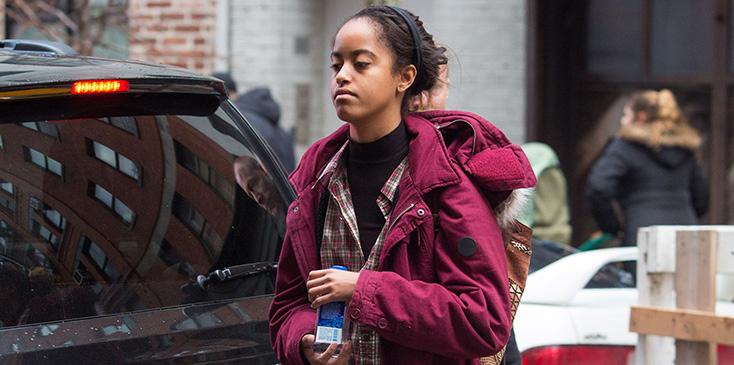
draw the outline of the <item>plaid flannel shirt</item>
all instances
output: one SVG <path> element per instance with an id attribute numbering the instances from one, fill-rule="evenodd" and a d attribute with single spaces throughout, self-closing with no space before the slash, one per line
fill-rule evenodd
<path id="1" fill-rule="evenodd" d="M 358 227 L 351 194 L 349 188 L 345 166 L 342 157 L 348 141 L 334 156 L 325 169 L 325 173 L 332 173 L 328 183 L 327 188 L 331 196 L 326 211 L 320 256 L 323 268 L 328 268 L 334 265 L 344 265 L 351 271 L 357 272 L 362 269 L 376 270 L 386 235 L 391 223 L 390 216 L 396 195 L 398 185 L 407 166 L 407 157 L 397 166 L 382 188 L 376 202 L 385 219 L 385 223 L 368 257 L 364 257 L 360 243 Z M 380 339 L 376 332 L 370 328 L 353 322 L 351 326 L 351 337 L 353 348 L 353 355 L 350 362 L 356 365 L 378 365 L 383 363 L 380 355 Z"/>

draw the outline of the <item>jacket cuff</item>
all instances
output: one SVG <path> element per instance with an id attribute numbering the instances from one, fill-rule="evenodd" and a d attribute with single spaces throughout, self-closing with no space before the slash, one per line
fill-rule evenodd
<path id="1" fill-rule="evenodd" d="M 373 327 L 377 327 L 376 323 L 379 316 L 378 310 L 375 304 L 375 295 L 377 291 L 379 283 L 378 278 L 378 273 L 374 271 L 362 269 L 354 289 L 353 295 L 348 307 L 347 314 L 351 320 Z"/>
<path id="2" fill-rule="evenodd" d="M 293 322 L 297 325 L 291 326 L 290 333 L 291 342 L 287 345 L 286 356 L 288 360 L 282 362 L 295 364 L 302 363 L 308 365 L 308 362 L 301 352 L 300 347 L 301 340 L 305 335 L 314 333 L 315 325 L 315 314 L 311 311 L 305 311 L 298 314 L 300 320 Z"/>

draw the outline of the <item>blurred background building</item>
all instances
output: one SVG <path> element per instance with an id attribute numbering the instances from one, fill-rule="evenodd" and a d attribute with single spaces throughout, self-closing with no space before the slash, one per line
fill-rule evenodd
<path id="1" fill-rule="evenodd" d="M 732 25 L 733 0 L 450 0 L 402 0 L 389 2 L 412 10 L 424 19 L 430 32 L 451 50 L 451 89 L 448 107 L 476 112 L 494 122 L 516 142 L 542 141 L 556 149 L 568 179 L 574 237 L 571 242 L 580 243 L 594 228 L 583 197 L 584 183 L 589 167 L 617 127 L 625 96 L 634 89 L 667 87 L 674 91 L 692 124 L 701 131 L 706 141 L 700 157 L 711 179 L 712 203 L 706 223 L 728 224 L 734 222 L 734 180 L 732 132 L 734 77 L 734 29 Z M 255 86 L 269 85 L 282 107 L 282 126 L 295 132 L 298 153 L 342 123 L 334 115 L 328 93 L 328 58 L 332 36 L 341 21 L 372 1 L 358 0 L 92 0 L 88 1 L 58 0 L 0 0 L 0 24 L 7 37 L 50 37 L 55 35 L 87 53 L 167 63 L 207 73 L 218 71 L 231 72 L 242 91 Z M 49 6 L 60 11 L 43 13 Z"/>

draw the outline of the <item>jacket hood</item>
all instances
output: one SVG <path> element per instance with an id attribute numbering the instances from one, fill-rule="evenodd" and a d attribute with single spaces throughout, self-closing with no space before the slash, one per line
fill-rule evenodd
<path id="1" fill-rule="evenodd" d="M 280 117 L 280 108 L 276 101 L 273 98 L 269 89 L 262 87 L 257 87 L 240 96 L 235 100 L 235 104 L 244 114 L 251 113 L 256 113 L 262 116 L 274 125 L 278 124 Z"/>
<path id="2" fill-rule="evenodd" d="M 696 150 L 701 144 L 701 138 L 698 132 L 692 128 L 686 123 L 680 123 L 670 126 L 666 125 L 661 120 L 649 123 L 635 123 L 627 125 L 623 125 L 620 129 L 618 134 L 620 138 L 630 141 L 642 144 L 654 149 L 658 149 L 662 147 L 678 147 L 690 150 Z"/>
<path id="3" fill-rule="evenodd" d="M 672 167 L 678 166 L 692 156 L 692 151 L 690 150 L 678 147 L 664 147 L 656 150 L 649 149 L 649 152 L 652 157 L 656 161 L 660 164 L 669 168 Z"/>
<path id="4" fill-rule="evenodd" d="M 524 152 L 518 145 L 514 144 L 495 126 L 481 117 L 469 112 L 445 110 L 436 110 L 412 114 L 407 118 L 415 117 L 428 120 L 440 131 L 449 155 L 484 193 L 492 206 L 501 228 L 507 227 L 521 215 L 531 193 L 529 189 L 535 186 L 536 177 Z"/>

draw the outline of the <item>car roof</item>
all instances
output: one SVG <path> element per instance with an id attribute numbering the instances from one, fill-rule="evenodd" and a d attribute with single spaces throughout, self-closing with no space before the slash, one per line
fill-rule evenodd
<path id="1" fill-rule="evenodd" d="M 0 90 L 11 90 L 34 89 L 42 87 L 67 84 L 82 80 L 125 79 L 143 84 L 156 84 L 162 86 L 175 84 L 176 91 L 202 93 L 214 93 L 225 95 L 225 89 L 221 80 L 212 77 L 200 75 L 185 69 L 136 61 L 129 61 L 91 57 L 63 55 L 59 55 L 52 52 L 28 52 L 0 49 Z M 161 88 L 155 88 L 159 93 Z"/>

